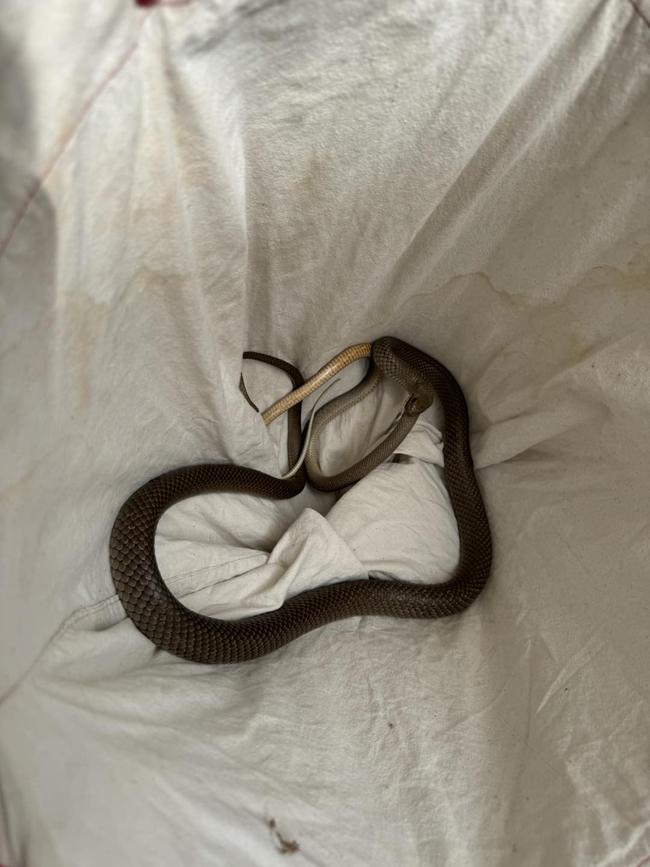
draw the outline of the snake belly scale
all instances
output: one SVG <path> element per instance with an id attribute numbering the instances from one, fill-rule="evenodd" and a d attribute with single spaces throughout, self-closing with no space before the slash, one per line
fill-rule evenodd
<path id="1" fill-rule="evenodd" d="M 362 579 L 346 580 L 298 593 L 276 610 L 232 621 L 211 618 L 186 608 L 168 589 L 158 569 L 155 554 L 155 533 L 160 516 L 177 501 L 204 493 L 233 492 L 275 499 L 291 498 L 301 491 L 307 479 L 304 467 L 291 478 L 280 479 L 250 468 L 229 464 L 203 464 L 170 470 L 146 483 L 131 495 L 117 514 L 110 538 L 110 565 L 115 588 L 129 618 L 158 647 L 187 660 L 209 664 L 242 662 L 268 654 L 308 632 L 336 620 L 359 615 L 377 615 L 400 618 L 436 618 L 460 613 L 479 595 L 491 572 L 492 550 L 490 528 L 473 467 L 469 436 L 469 419 L 464 395 L 452 374 L 437 360 L 397 338 L 383 337 L 371 344 L 371 361 L 382 374 L 399 382 L 411 396 L 403 415 L 409 423 L 438 395 L 445 418 L 444 476 L 459 531 L 460 559 L 452 578 L 441 584 L 415 584 L 397 579 Z M 296 460 L 300 450 L 300 410 L 298 402 L 289 409 L 289 462 Z M 266 361 L 286 370 L 297 389 L 304 385 L 299 372 L 289 364 L 258 353 L 245 353 L 245 357 Z M 356 466 L 355 480 L 387 457 L 376 449 Z M 351 484 L 344 472 L 336 483 Z"/>

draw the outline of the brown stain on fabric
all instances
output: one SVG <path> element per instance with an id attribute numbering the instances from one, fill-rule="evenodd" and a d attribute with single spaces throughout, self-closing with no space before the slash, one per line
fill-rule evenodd
<path id="1" fill-rule="evenodd" d="M 276 821 L 273 817 L 267 820 L 267 825 L 270 829 L 273 841 L 277 850 L 281 854 L 294 854 L 300 851 L 300 846 L 297 841 L 288 839 L 283 836 L 278 829 Z"/>

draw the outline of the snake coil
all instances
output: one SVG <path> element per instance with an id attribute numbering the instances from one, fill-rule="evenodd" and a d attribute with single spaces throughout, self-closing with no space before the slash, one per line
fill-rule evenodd
<path id="1" fill-rule="evenodd" d="M 158 647 L 187 660 L 209 664 L 243 662 L 270 653 L 311 630 L 343 618 L 364 615 L 377 615 L 402 618 L 434 618 L 461 613 L 479 595 L 490 574 L 492 555 L 491 534 L 481 494 L 474 473 L 470 447 L 468 413 L 463 393 L 452 374 L 440 362 L 397 338 L 384 337 L 372 343 L 372 362 L 383 375 L 399 382 L 411 396 L 404 416 L 406 429 L 437 394 L 445 416 L 444 476 L 459 531 L 460 559 L 452 578 L 442 584 L 424 585 L 397 580 L 345 580 L 296 594 L 278 609 L 234 621 L 211 618 L 186 608 L 168 589 L 158 569 L 155 554 L 155 533 L 160 516 L 175 502 L 204 493 L 235 492 L 274 499 L 287 499 L 299 493 L 308 479 L 304 467 L 290 479 L 279 479 L 251 468 L 229 464 L 203 464 L 178 468 L 156 477 L 137 489 L 122 506 L 113 525 L 110 541 L 110 566 L 115 588 L 128 616 L 139 630 Z M 300 449 L 300 405 L 289 410 L 289 461 L 295 461 Z M 387 457 L 379 447 L 355 466 L 355 481 Z M 304 381 L 295 367 L 259 353 L 246 353 L 245 357 L 268 361 L 288 372 L 297 388 Z M 339 488 L 352 482 L 345 472 L 336 477 Z"/>

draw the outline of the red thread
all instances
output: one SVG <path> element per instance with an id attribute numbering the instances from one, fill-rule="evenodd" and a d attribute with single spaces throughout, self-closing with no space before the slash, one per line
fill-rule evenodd
<path id="1" fill-rule="evenodd" d="M 650 17 L 647 16 L 642 9 L 638 0 L 629 0 L 632 7 L 636 13 L 641 19 L 645 24 L 646 26 L 650 28 Z"/>
<path id="2" fill-rule="evenodd" d="M 58 147 L 40 175 L 34 181 L 23 204 L 16 213 L 5 238 L 0 241 L 0 258 L 3 256 L 17 229 L 43 185 L 53 170 L 96 100 L 107 86 L 120 72 L 134 53 L 137 47 L 139 39 L 139 34 L 116 64 L 96 87 L 83 104 L 78 118 L 63 136 Z"/>

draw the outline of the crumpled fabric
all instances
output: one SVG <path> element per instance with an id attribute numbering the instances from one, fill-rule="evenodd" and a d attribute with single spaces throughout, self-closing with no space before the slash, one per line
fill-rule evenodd
<path id="1" fill-rule="evenodd" d="M 145 8 L 125 2 L 28 4 L 7 0 L 0 25 L 0 300 L 0 541 L 3 593 L 0 620 L 0 862 L 8 867 L 92 865 L 448 865 L 452 867 L 641 867 L 650 857 L 649 527 L 650 503 L 650 8 L 645 0 L 367 3 L 362 0 L 167 0 Z M 387 334 L 398 336 L 445 362 L 468 396 L 474 457 L 494 536 L 494 572 L 482 596 L 462 616 L 430 622 L 358 617 L 330 624 L 257 661 L 218 667 L 189 663 L 157 650 L 126 619 L 111 582 L 107 548 L 112 521 L 123 500 L 145 480 L 173 467 L 208 461 L 236 462 L 276 474 L 286 471 L 285 421 L 266 427 L 238 389 L 241 373 L 257 406 L 266 407 L 289 387 L 279 371 L 241 359 L 246 348 L 281 356 L 308 375 L 345 346 Z M 213 616 L 236 617 L 277 607 L 288 594 L 353 575 L 440 581 L 452 573 L 458 556 L 457 532 L 444 485 L 444 420 L 434 405 L 387 464 L 341 495 L 305 491 L 286 503 L 216 494 L 181 502 L 162 517 L 156 544 L 162 574 L 185 605 Z M 322 438 L 324 466 L 334 471 L 357 459 L 399 410 L 400 390 L 388 386 L 331 424 Z M 345 391 L 364 373 L 356 364 L 337 387 Z"/>

